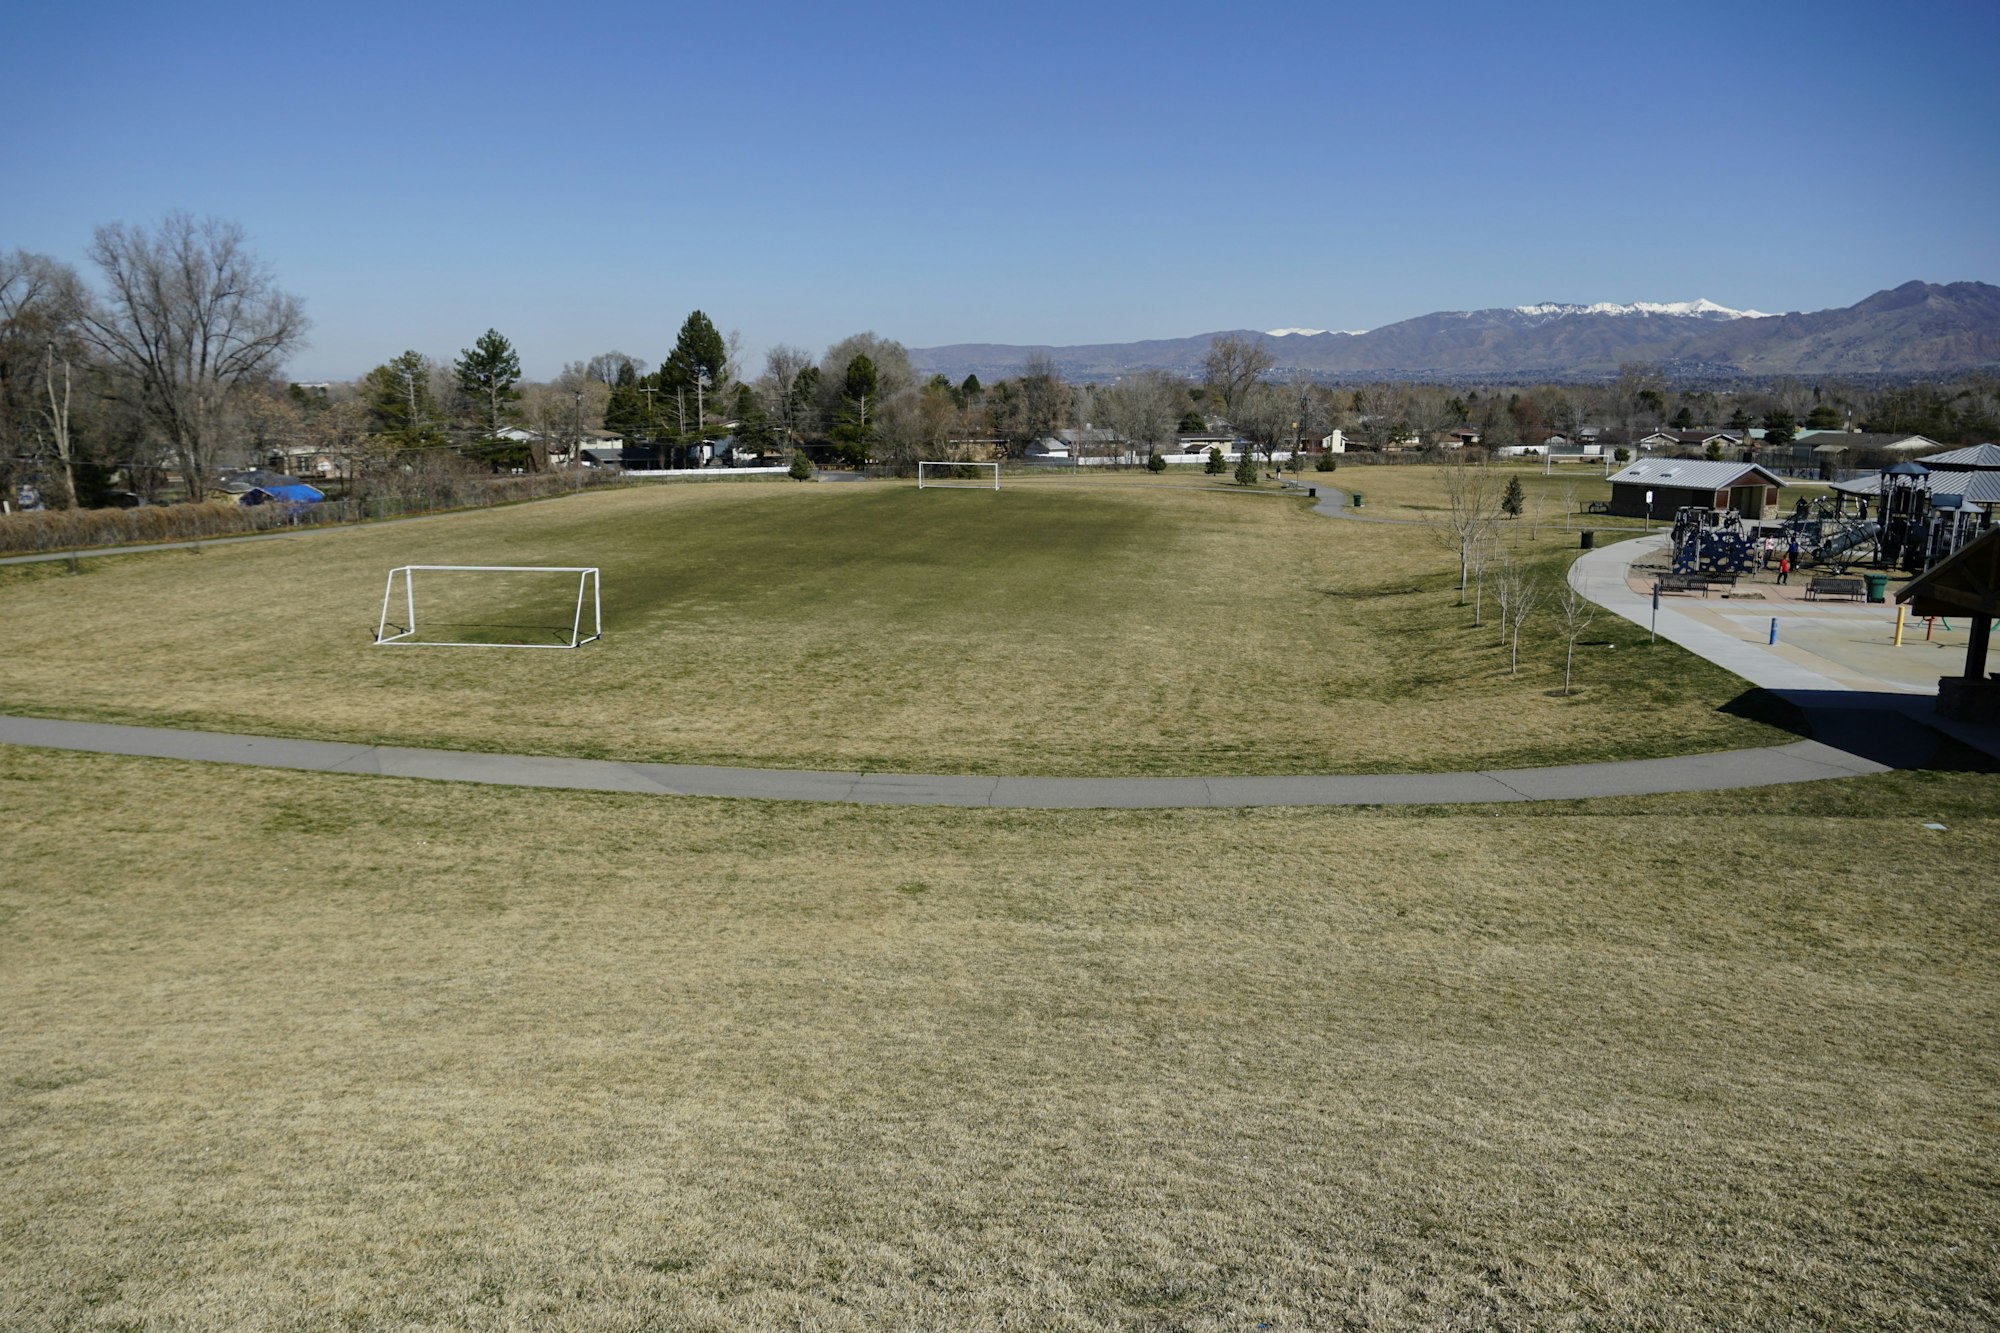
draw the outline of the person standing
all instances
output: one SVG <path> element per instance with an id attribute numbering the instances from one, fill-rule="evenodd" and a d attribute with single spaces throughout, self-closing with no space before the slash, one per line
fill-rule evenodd
<path id="1" fill-rule="evenodd" d="M 1785 585 L 1788 581 L 1788 576 L 1791 569 L 1791 559 L 1789 553 L 1780 557 L 1778 567 L 1778 576 L 1775 582 L 1780 585 Z"/>

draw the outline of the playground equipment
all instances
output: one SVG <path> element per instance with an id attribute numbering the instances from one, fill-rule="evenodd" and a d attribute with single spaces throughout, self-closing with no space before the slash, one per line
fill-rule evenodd
<path id="1" fill-rule="evenodd" d="M 1705 573 L 1747 573 L 1755 567 L 1758 545 L 1737 510 L 1696 507 L 1683 507 L 1677 511 L 1671 538 L 1673 552 L 1672 571 L 1678 574 Z"/>

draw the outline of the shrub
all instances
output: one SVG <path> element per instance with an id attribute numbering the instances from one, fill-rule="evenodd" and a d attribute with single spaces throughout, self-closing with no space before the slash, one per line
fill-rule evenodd
<path id="1" fill-rule="evenodd" d="M 1155 449 L 1150 451 L 1147 462 L 1147 469 L 1153 473 L 1164 473 L 1167 468 L 1167 463 L 1163 456 Z"/>
<path id="2" fill-rule="evenodd" d="M 1334 454 L 1330 451 L 1323 451 L 1318 457 L 1315 463 L 1315 470 L 1321 472 L 1332 472 L 1336 470 L 1337 464 Z"/>

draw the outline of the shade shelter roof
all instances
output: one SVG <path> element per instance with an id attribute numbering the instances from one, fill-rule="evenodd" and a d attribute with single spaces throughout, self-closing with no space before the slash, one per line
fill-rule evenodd
<path id="1" fill-rule="evenodd" d="M 1613 474 L 1609 480 L 1613 483 L 1639 484 L 1675 489 L 1716 490 L 1749 485 L 1786 485 L 1785 479 L 1759 465 L 1737 462 L 1654 458 L 1641 460 Z"/>
<path id="2" fill-rule="evenodd" d="M 1988 531 L 1896 592 L 1896 601 L 1909 605 L 1917 616 L 1981 615 L 1989 617 L 2000 615 L 2000 528 Z"/>

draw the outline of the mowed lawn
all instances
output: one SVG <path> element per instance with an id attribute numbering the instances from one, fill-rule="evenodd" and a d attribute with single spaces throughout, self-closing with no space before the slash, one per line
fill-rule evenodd
<path id="1" fill-rule="evenodd" d="M 498 510 L 198 551 L 0 569 L 0 615 L 9 639 L 0 708 L 42 715 L 452 748 L 839 770 L 1044 774 L 1311 773 L 1506 767 L 1703 751 L 1791 739 L 1735 706 L 1742 682 L 1605 614 L 1577 653 L 1578 695 L 1560 698 L 1562 646 L 1547 615 L 1530 625 L 1516 677 L 1494 630 L 1455 605 L 1456 564 L 1422 529 L 1330 522 L 1295 497 L 1198 489 L 1198 485 L 1020 484 L 996 492 L 873 485 L 708 484 L 591 494 Z M 574 652 L 372 647 L 386 572 L 404 563 L 601 566 L 606 638 Z M 1510 549 L 1557 579 L 1575 543 L 1553 532 Z M 524 621 L 515 588 L 494 585 L 495 624 Z M 556 589 L 536 634 L 571 611 Z"/>
<path id="2" fill-rule="evenodd" d="M 1547 541 L 1567 531 L 1571 546 L 1576 545 L 1575 531 L 1587 528 L 1607 537 L 1662 528 L 1658 521 L 1649 525 L 1637 518 L 1588 513 L 1589 503 L 1610 500 L 1612 492 L 1603 464 L 1543 466 L 1534 462 L 1492 464 L 1497 479 L 1496 498 L 1511 479 L 1521 482 L 1524 504 L 1521 519 L 1507 522 L 1507 536 L 1513 540 L 1516 528 L 1538 534 Z M 1347 492 L 1361 491 L 1364 497 L 1361 513 L 1375 517 L 1424 520 L 1446 515 L 1449 507 L 1439 482 L 1439 467 L 1419 464 L 1368 465 L 1349 462 L 1331 474 L 1310 474 L 1309 483 L 1330 485 Z M 1766 516 L 1774 519 L 1789 513 L 1797 498 L 1815 499 L 1831 494 L 1827 484 L 1788 477 L 1780 493 L 1780 513 Z M 1609 470 L 1614 473 L 1623 466 L 1614 462 Z"/>
<path id="3" fill-rule="evenodd" d="M 0 748 L 0 922 L 0 1327 L 11 1329 L 672 1329 L 1991 1328 L 2000 1318 L 1996 1089 L 2000 968 L 1991 872 L 2000 854 L 2000 787 L 1991 776 L 1914 774 L 1755 792 L 1497 809 L 1048 814 L 794 806 L 489 789 Z"/>

